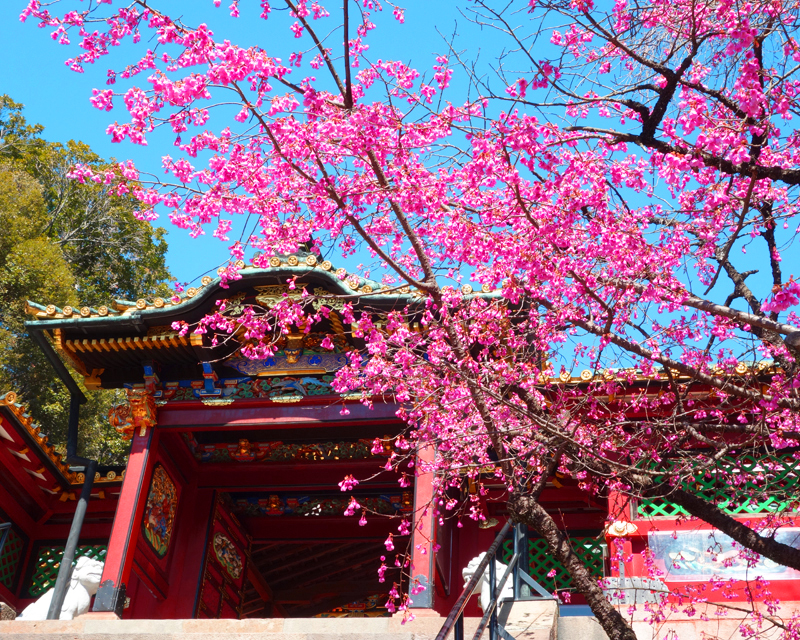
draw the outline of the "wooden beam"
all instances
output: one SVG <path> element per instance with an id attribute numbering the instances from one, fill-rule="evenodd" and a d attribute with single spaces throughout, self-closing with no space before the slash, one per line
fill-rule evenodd
<path id="1" fill-rule="evenodd" d="M 338 403 L 331 405 L 331 397 L 308 397 L 303 405 L 279 405 L 268 400 L 261 401 L 255 400 L 247 402 L 246 407 L 235 404 L 230 407 L 220 408 L 207 407 L 193 402 L 184 404 L 168 404 L 159 410 L 159 428 L 183 427 L 187 430 L 197 430 L 198 428 L 223 426 L 253 429 L 262 426 L 302 424 L 306 426 L 316 425 L 353 424 L 363 423 L 374 425 L 377 433 L 386 428 L 403 426 L 395 415 L 398 408 L 397 404 L 376 402 L 372 410 L 358 402 L 346 403 L 351 415 L 341 416 L 342 405 Z M 269 407 L 272 411 L 264 411 L 264 407 Z"/>
<path id="2" fill-rule="evenodd" d="M 66 340 L 65 345 L 70 349 L 74 351 L 78 351 L 83 352 L 85 351 L 84 347 L 82 346 L 79 340 Z"/>
<path id="3" fill-rule="evenodd" d="M 253 567 L 253 562 L 248 563 L 247 574 L 248 579 L 264 603 L 274 602 L 274 598 L 272 590 L 269 585 L 259 571 Z"/>
<path id="4" fill-rule="evenodd" d="M 330 547 L 314 554 L 310 555 L 304 554 L 300 559 L 290 563 L 282 564 L 274 569 L 266 572 L 265 577 L 266 578 L 272 574 L 284 572 L 288 569 L 331 554 L 334 554 L 344 549 L 349 544 L 341 544 L 330 548 Z"/>
<path id="5" fill-rule="evenodd" d="M 348 567 L 343 568 L 345 570 L 350 568 L 349 561 L 367 553 L 376 553 L 373 560 L 378 564 L 380 551 L 377 546 L 373 547 L 365 547 L 359 544 L 357 549 L 348 553 L 340 555 L 335 559 L 337 564 L 348 563 Z M 275 588 L 278 589 L 277 585 L 289 582 L 297 582 L 300 576 L 304 576 L 310 573 L 315 574 L 319 574 L 332 575 L 326 572 L 327 567 L 323 564 L 314 566 L 294 573 L 279 580 L 274 581 Z M 340 570 L 335 572 L 340 573 Z"/>
<path id="6" fill-rule="evenodd" d="M 383 490 L 388 494 L 401 493 L 394 473 L 381 473 L 385 459 L 377 458 L 371 460 L 314 462 L 302 461 L 287 463 L 283 462 L 207 463 L 197 462 L 198 472 L 197 482 L 199 487 L 223 489 L 227 491 L 245 490 L 277 491 L 292 487 L 299 491 L 314 489 L 332 491 L 338 490 L 337 484 L 349 473 L 359 478 L 369 477 L 380 473 L 376 479 L 360 484 L 360 488 Z"/>
<path id="7" fill-rule="evenodd" d="M 329 573 L 325 576 L 326 579 L 339 574 L 345 571 L 352 571 L 372 562 L 377 566 L 380 561 L 381 554 L 381 550 L 376 548 L 370 555 L 369 557 L 359 561 L 354 564 L 350 563 L 345 567 Z M 309 581 L 312 584 L 317 581 Z M 374 581 L 377 582 L 377 577 Z M 376 555 L 372 555 L 373 552 Z"/>
<path id="8" fill-rule="evenodd" d="M 390 532 L 395 533 L 395 541 L 398 537 L 397 533 L 398 519 L 373 516 L 368 518 L 365 527 L 358 526 L 358 517 L 239 517 L 240 521 L 256 543 L 265 543 L 278 540 L 303 542 L 312 541 L 363 541 L 371 539 L 382 543 Z"/>
<path id="9" fill-rule="evenodd" d="M 381 590 L 383 586 L 377 581 L 377 577 L 366 580 L 356 581 L 349 580 L 324 583 L 316 586 L 280 591 L 276 597 L 277 602 L 285 604 L 291 603 L 300 604 L 310 603 L 318 599 L 340 596 L 347 602 L 355 598 L 362 597 Z"/>

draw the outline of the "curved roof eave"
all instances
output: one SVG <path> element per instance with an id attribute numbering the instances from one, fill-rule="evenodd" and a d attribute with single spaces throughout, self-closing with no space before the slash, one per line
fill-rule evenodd
<path id="1" fill-rule="evenodd" d="M 148 300 L 142 299 L 135 302 L 117 300 L 114 310 L 104 306 L 97 308 L 84 307 L 77 311 L 67 307 L 62 309 L 52 305 L 43 305 L 28 300 L 27 311 L 36 318 L 25 322 L 26 327 L 34 331 L 80 327 L 96 329 L 111 328 L 119 329 L 123 326 L 139 327 L 156 322 L 169 322 L 170 316 L 183 317 L 192 314 L 225 291 L 236 292 L 245 287 L 269 280 L 308 277 L 325 282 L 334 295 L 350 297 L 359 304 L 365 303 L 381 307 L 395 307 L 418 303 L 422 295 L 406 286 L 392 288 L 382 287 L 379 283 L 345 272 L 342 268 L 336 271 L 316 265 L 300 264 L 282 264 L 271 268 L 243 267 L 238 270 L 239 279 L 227 281 L 227 287 L 223 287 L 221 278 L 212 279 L 206 275 L 200 287 L 188 289 L 178 303 L 161 299 Z M 467 284 L 464 293 L 469 296 L 495 298 L 501 295 L 499 291 L 485 291 L 473 293 Z"/>

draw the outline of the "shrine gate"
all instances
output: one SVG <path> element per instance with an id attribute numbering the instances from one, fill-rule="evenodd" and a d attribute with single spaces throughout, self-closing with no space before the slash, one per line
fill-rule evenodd
<path id="1" fill-rule="evenodd" d="M 438 527 L 421 515 L 432 494 L 430 477 L 420 476 L 401 489 L 395 473 L 384 470 L 403 426 L 392 398 L 373 398 L 372 410 L 361 404 L 359 396 L 340 395 L 331 387 L 335 372 L 346 363 L 349 352 L 363 348 L 339 313 L 344 295 L 360 294 L 352 303 L 382 312 L 414 305 L 416 297 L 408 290 L 382 291 L 379 285 L 337 269 L 311 254 L 272 257 L 268 268 L 238 266 L 240 278 L 223 287 L 220 280 L 204 277 L 201 286 L 173 299 L 118 301 L 110 307 L 71 309 L 30 303 L 28 331 L 83 378 L 87 389 L 123 389 L 127 402 L 112 410 L 111 423 L 132 442 L 126 469 L 111 470 L 113 492 L 96 485 L 88 515 L 106 513 L 104 521 L 88 519 L 79 548 L 95 545 L 106 566 L 92 610 L 134 619 L 285 617 L 390 615 L 384 605 L 393 583 L 406 580 L 394 566 L 394 554 L 409 551 L 413 557 L 412 580 L 429 588 L 414 597 L 414 606 L 447 614 L 462 588 L 461 569 L 489 545 L 506 519 L 503 486 L 488 486 L 486 529 L 469 519 L 458 529 L 451 520 Z M 642 575 L 641 552 L 647 547 L 653 510 L 666 510 L 664 532 L 675 519 L 668 504 L 630 505 L 584 493 L 570 480 L 554 477 L 540 496 L 595 575 Z M 216 310 L 234 321 L 249 304 L 266 309 L 287 297 L 299 300 L 303 289 L 313 294 L 313 304 L 329 307 L 328 319 L 307 334 L 300 328 L 279 338 L 275 356 L 251 361 L 240 353 L 247 337 L 237 334 L 227 338 L 193 331 L 200 319 Z M 18 608 L 32 600 L 30 577 L 42 563 L 33 542 L 47 539 L 37 526 L 6 509 L 0 491 L 0 520 L 11 520 L 22 541 L 12 585 L 0 594 Z M 531 537 L 527 562 L 530 574 L 551 592 L 571 590 L 570 576 L 547 553 L 543 541 Z M 622 534 L 633 556 L 628 566 L 611 566 L 606 546 Z M 53 501 L 60 500 L 63 521 L 69 512 L 71 480 L 63 479 Z M 22 476 L 18 495 L 5 501 L 18 503 L 37 491 Z M 616 533 L 609 523 L 622 515 L 637 532 Z M 357 487 L 344 494 L 337 485 L 349 473 L 361 480 Z M 399 515 L 412 518 L 413 539 L 398 532 Z M 361 507 L 351 518 L 343 516 L 352 494 Z M 381 556 L 387 557 L 386 583 L 377 582 Z M 327 335 L 336 347 L 331 351 L 320 346 Z M 565 384 L 582 384 L 584 376 L 560 380 Z M 387 552 L 384 541 L 393 535 L 395 551 Z M 54 457 L 39 447 L 40 458 Z M 467 615 L 479 613 L 472 603 Z"/>

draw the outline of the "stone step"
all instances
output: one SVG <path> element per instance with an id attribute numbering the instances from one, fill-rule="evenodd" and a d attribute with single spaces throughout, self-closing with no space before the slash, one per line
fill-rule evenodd
<path id="1" fill-rule="evenodd" d="M 558 640 L 608 640 L 608 636 L 605 633 L 595 617 L 587 616 L 574 616 L 570 617 L 560 617 L 557 626 L 557 636 Z"/>
<path id="2" fill-rule="evenodd" d="M 520 601 L 504 604 L 498 617 L 499 622 L 503 625 L 506 631 L 517 640 L 556 640 L 558 635 L 559 608 L 556 600 L 538 600 L 534 601 Z M 488 638 L 488 631 L 483 636 Z"/>
<path id="3" fill-rule="evenodd" d="M 434 640 L 444 621 L 441 616 L 422 616 L 404 625 L 399 617 L 387 618 L 314 618 L 223 620 L 123 620 L 98 618 L 89 616 L 69 621 L 0 621 L 0 638 L 11 640 L 43 640 L 48 637 L 57 640 L 257 640 L 369 640 Z M 471 638 L 480 619 L 466 618 L 464 634 Z"/>

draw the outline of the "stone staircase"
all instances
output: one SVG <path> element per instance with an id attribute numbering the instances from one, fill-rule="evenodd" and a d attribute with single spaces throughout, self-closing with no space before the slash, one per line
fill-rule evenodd
<path id="1" fill-rule="evenodd" d="M 11 640 L 43 640 L 47 638 L 58 640 L 257 640 L 393 640 L 434 640 L 444 619 L 437 617 L 422 617 L 404 626 L 398 618 L 336 618 L 217 620 L 128 620 L 80 618 L 71 621 L 0 622 L 0 638 Z M 473 620 L 472 631 L 477 627 L 477 620 Z"/>
<path id="2" fill-rule="evenodd" d="M 335 618 L 219 620 L 123 620 L 99 618 L 90 614 L 71 621 L 44 621 L 38 622 L 6 621 L 0 622 L 0 638 L 7 640 L 130 640 L 268 640 L 434 640 L 445 619 L 437 615 L 421 615 L 404 626 L 399 618 Z M 558 613 L 554 603 L 530 602 L 519 602 L 501 611 L 501 620 L 505 620 L 507 630 L 518 640 L 557 640 Z M 465 639 L 471 640 L 479 622 L 479 618 L 465 618 Z M 485 639 L 489 638 L 488 629 L 484 634 Z"/>
<path id="3" fill-rule="evenodd" d="M 400 618 L 335 618 L 219 620 L 122 620 L 99 618 L 97 614 L 89 614 L 72 621 L 46 621 L 40 622 L 0 621 L 0 640 L 173 640 L 434 640 L 444 621 L 442 616 L 421 614 L 413 621 L 403 626 Z M 553 601 L 520 601 L 515 603 L 505 603 L 499 611 L 499 619 L 514 640 L 608 640 L 596 619 L 577 608 L 562 607 L 560 612 Z M 665 640 L 677 634 L 681 639 L 696 640 L 706 637 L 737 637 L 737 628 L 743 621 L 742 616 L 731 612 L 721 618 L 716 616 L 717 605 L 710 603 L 695 616 L 674 611 L 661 625 L 652 628 L 646 619 L 647 613 L 641 608 L 629 618 L 640 640 Z M 800 612 L 800 601 L 783 602 L 776 618 L 788 619 Z M 465 618 L 465 640 L 472 640 L 479 618 Z M 780 630 L 774 626 L 763 633 L 764 640 L 776 640 Z M 488 630 L 482 640 L 488 640 Z M 621 610 L 625 616 L 627 608 Z"/>
<path id="4" fill-rule="evenodd" d="M 225 620 L 116 620 L 89 614 L 70 621 L 0 621 L 0 638 L 14 640 L 149 640 L 268 640 L 434 640 L 445 620 L 437 615 L 420 615 L 413 621 L 404 625 L 400 618 L 317 618 Z M 500 619 L 516 640 L 557 640 L 559 624 L 558 610 L 554 602 L 509 602 L 500 612 Z M 465 618 L 465 639 L 471 640 L 479 622 L 479 618 Z M 489 638 L 488 629 L 484 634 L 485 639 Z"/>
<path id="5" fill-rule="evenodd" d="M 555 601 L 518 601 L 505 603 L 499 611 L 498 620 L 508 633 L 517 640 L 558 640 L 559 610 Z M 488 632 L 484 632 L 484 637 L 488 639 Z"/>

